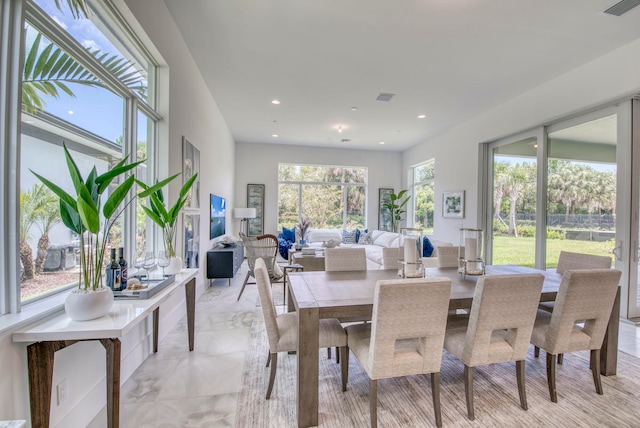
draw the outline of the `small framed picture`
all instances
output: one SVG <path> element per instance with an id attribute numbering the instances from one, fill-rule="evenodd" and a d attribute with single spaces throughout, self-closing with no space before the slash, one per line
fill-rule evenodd
<path id="1" fill-rule="evenodd" d="M 452 191 L 443 193 L 442 210 L 442 216 L 445 218 L 464 218 L 464 212 L 465 196 L 464 191 Z"/>

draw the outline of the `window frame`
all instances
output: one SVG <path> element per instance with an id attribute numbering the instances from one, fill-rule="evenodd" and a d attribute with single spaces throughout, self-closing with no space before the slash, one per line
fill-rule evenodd
<path id="1" fill-rule="evenodd" d="M 434 194 L 434 207 L 432 215 L 433 221 L 433 233 L 435 233 L 435 187 L 436 173 L 435 171 L 436 159 L 432 158 L 414 165 L 409 168 L 409 180 L 411 192 L 412 202 L 410 206 L 410 212 L 407 217 L 411 219 L 410 224 L 408 220 L 407 223 L 416 228 L 415 222 L 416 204 L 417 203 L 416 190 L 418 186 L 430 185 L 433 186 Z M 420 181 L 416 181 L 416 170 L 421 167 L 422 167 L 431 163 L 433 164 L 433 177 L 430 179 Z"/>

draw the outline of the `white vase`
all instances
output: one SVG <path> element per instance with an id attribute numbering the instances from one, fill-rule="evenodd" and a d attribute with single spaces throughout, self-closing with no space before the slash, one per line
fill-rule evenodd
<path id="1" fill-rule="evenodd" d="M 183 264 L 182 258 L 178 257 L 171 257 L 169 266 L 165 268 L 164 273 L 168 275 L 176 274 L 180 272 L 182 268 Z"/>
<path id="2" fill-rule="evenodd" d="M 96 290 L 75 289 L 66 296 L 65 303 L 65 310 L 68 316 L 74 321 L 85 321 L 99 318 L 109 313 L 113 305 L 114 297 L 112 290 L 108 287 L 102 287 Z"/>

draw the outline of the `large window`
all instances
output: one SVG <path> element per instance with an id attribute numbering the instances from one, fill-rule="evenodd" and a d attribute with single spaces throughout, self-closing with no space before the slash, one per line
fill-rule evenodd
<path id="1" fill-rule="evenodd" d="M 25 57 L 22 75 L 23 95 L 19 174 L 20 192 L 19 245 L 20 277 L 20 298 L 23 303 L 76 283 L 78 279 L 78 238 L 61 223 L 57 197 L 43 187 L 30 169 L 61 185 L 69 193 L 74 194 L 72 181 L 62 182 L 68 175 L 62 146 L 66 144 L 84 177 L 95 167 L 100 175 L 128 155 L 130 161 L 143 158 L 148 160 L 134 172 L 143 181 L 152 182 L 155 177 L 156 128 L 160 117 L 155 109 L 154 63 L 116 15 L 112 6 L 105 1 L 87 1 L 90 16 L 74 16 L 66 2 L 60 2 L 60 10 L 49 0 L 27 1 L 24 25 Z M 137 204 L 132 204 L 114 226 L 108 239 L 108 245 L 113 247 L 124 246 L 126 257 L 133 261 L 136 252 L 153 244 L 153 233 Z"/>
<path id="2" fill-rule="evenodd" d="M 367 169 L 359 167 L 279 164 L 278 173 L 279 185 L 278 208 L 278 229 L 294 227 L 301 219 L 308 219 L 312 221 L 312 227 L 322 229 L 350 229 L 366 227 L 365 215 L 366 199 Z"/>
<path id="3" fill-rule="evenodd" d="M 420 228 L 426 233 L 433 233 L 434 223 L 434 203 L 435 163 L 433 159 L 413 168 L 413 184 L 412 188 L 413 198 L 413 227 Z"/>

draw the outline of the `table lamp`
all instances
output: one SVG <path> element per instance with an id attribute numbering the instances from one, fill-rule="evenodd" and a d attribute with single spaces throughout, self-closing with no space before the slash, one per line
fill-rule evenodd
<path id="1" fill-rule="evenodd" d="M 256 208 L 234 208 L 234 218 L 241 219 L 240 228 L 241 232 L 248 236 L 248 223 L 249 219 L 256 218 L 257 215 Z M 244 227 L 242 226 L 245 222 Z"/>

